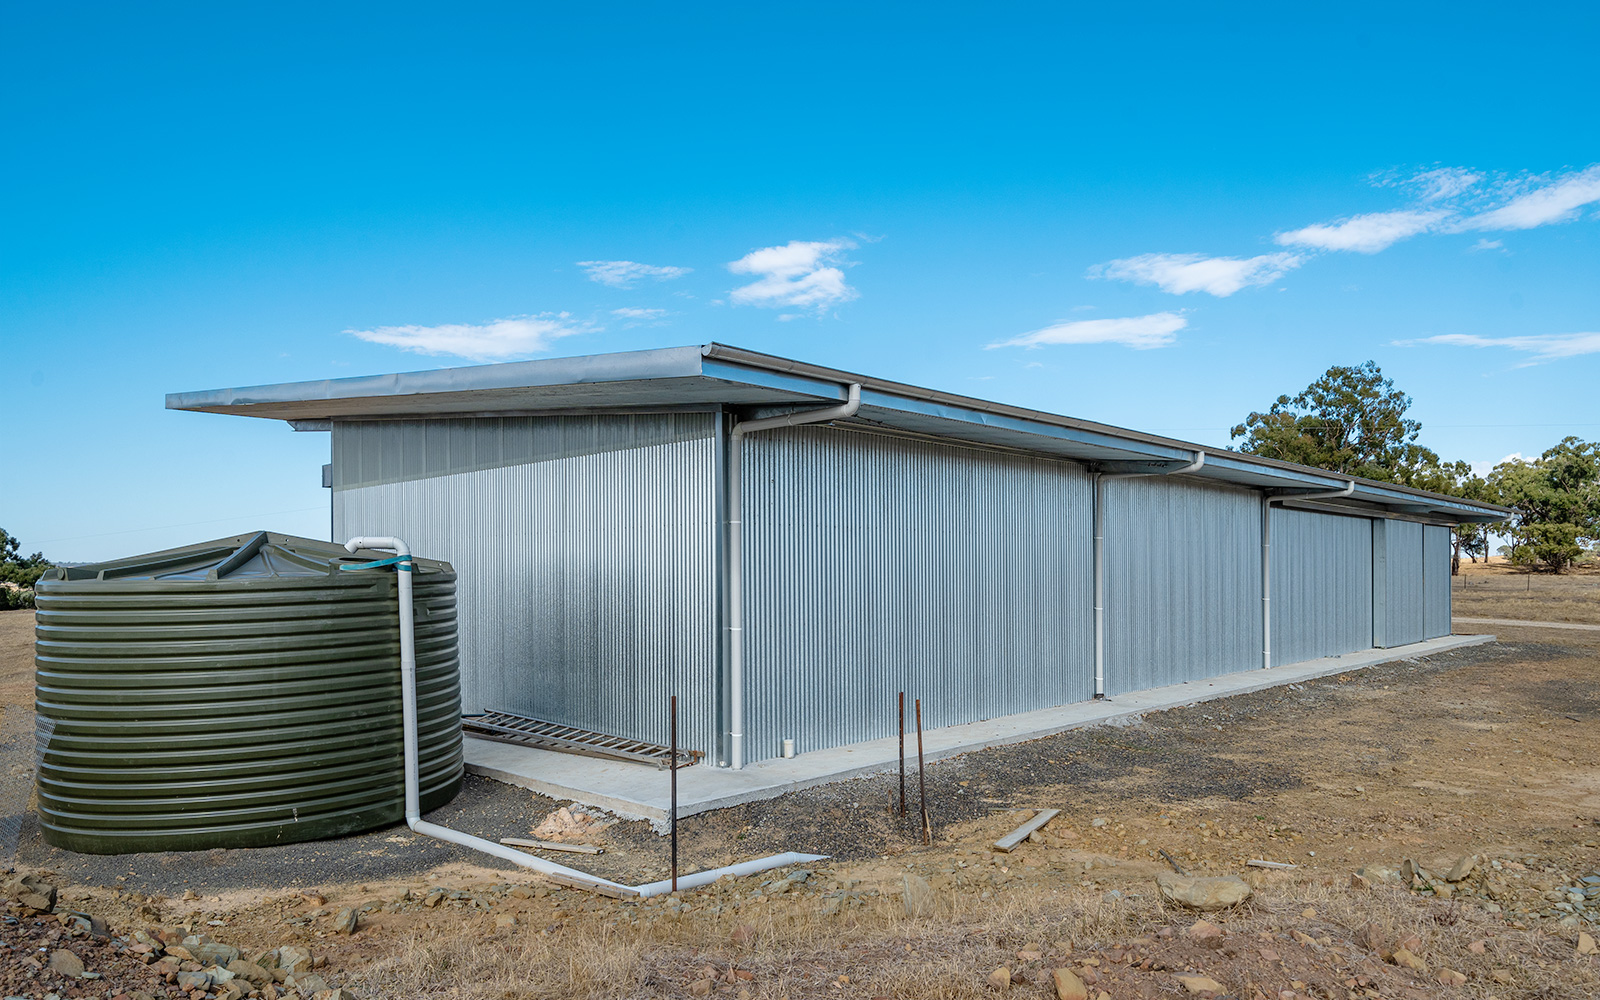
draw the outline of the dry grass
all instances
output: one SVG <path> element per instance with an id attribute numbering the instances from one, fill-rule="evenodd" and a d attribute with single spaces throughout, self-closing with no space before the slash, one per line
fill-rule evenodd
<path id="1" fill-rule="evenodd" d="M 1577 567 L 1561 574 L 1530 572 L 1498 560 L 1489 564 L 1463 562 L 1460 574 L 1452 579 L 1453 615 L 1464 616 L 1600 624 L 1600 564 Z"/>
<path id="2" fill-rule="evenodd" d="M 993 998 L 984 978 L 997 966 L 1011 966 L 1025 995 L 1044 995 L 1049 970 L 1099 956 L 1100 988 L 1117 998 L 1171 996 L 1176 971 L 1204 972 L 1245 996 L 1277 997 L 1293 981 L 1312 988 L 1295 996 L 1346 996 L 1345 981 L 1361 975 L 1379 995 L 1457 995 L 1432 977 L 1446 967 L 1468 976 L 1470 994 L 1510 997 L 1600 997 L 1600 977 L 1593 962 L 1575 961 L 1571 942 L 1536 931 L 1510 930 L 1480 909 L 1421 898 L 1392 885 L 1360 892 L 1316 878 L 1268 875 L 1254 900 L 1236 911 L 1208 916 L 1227 931 L 1228 948 L 1213 952 L 1187 940 L 1185 930 L 1197 915 L 1164 907 L 1152 896 L 1111 903 L 1085 893 L 1069 899 L 1020 894 L 975 907 L 971 897 L 947 897 L 937 917 L 906 919 L 896 898 L 886 897 L 865 911 L 830 921 L 811 907 L 779 905 L 742 923 L 748 937 L 732 935 L 740 922 L 669 917 L 622 928 L 580 921 L 552 933 L 513 932 L 492 936 L 463 926 L 414 933 L 360 975 L 365 991 L 392 998 L 451 997 L 459 1000 L 688 996 L 690 984 L 710 980 L 713 992 L 759 1000 L 828 996 L 886 996 L 913 1000 Z M 1407 940 L 1430 966 L 1425 977 L 1384 964 L 1379 957 Z M 1106 958 L 1122 949 L 1165 956 L 1166 970 L 1139 971 Z M 1025 945 L 1043 947 L 1039 961 L 1020 961 L 1016 952 Z M 1262 959 L 1263 946 L 1280 953 L 1278 962 Z M 1505 985 L 1490 978 L 1497 970 L 1511 978 Z M 1294 930 L 1315 941 L 1297 944 Z M 1474 941 L 1484 942 L 1482 954 L 1469 950 Z"/>

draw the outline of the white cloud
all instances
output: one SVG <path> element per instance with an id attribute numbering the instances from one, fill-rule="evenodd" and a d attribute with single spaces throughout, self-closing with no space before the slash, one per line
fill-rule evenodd
<path id="1" fill-rule="evenodd" d="M 1477 186 L 1484 178 L 1483 174 L 1466 168 L 1454 167 L 1444 167 L 1418 173 L 1399 182 L 1403 186 L 1417 189 L 1420 200 L 1430 203 L 1458 198 Z"/>
<path id="2" fill-rule="evenodd" d="M 1035 348 L 1046 345 L 1119 343 L 1137 350 L 1160 348 L 1175 343 L 1175 333 L 1187 326 L 1187 320 L 1181 315 L 1170 311 L 1145 316 L 1063 322 L 1004 341 L 988 345 L 988 349 L 1007 347 Z"/>
<path id="3" fill-rule="evenodd" d="M 1353 251 L 1370 254 L 1379 252 L 1399 241 L 1430 230 L 1447 218 L 1450 213 L 1443 211 L 1395 211 L 1358 215 L 1329 224 L 1314 224 L 1300 229 L 1278 234 L 1275 238 L 1280 245 L 1305 247 L 1326 250 Z"/>
<path id="4" fill-rule="evenodd" d="M 394 326 L 344 331 L 363 340 L 425 355 L 451 355 L 477 361 L 492 361 L 548 351 L 555 339 L 591 330 L 587 325 L 574 323 L 569 313 L 563 312 L 501 318 L 481 325 L 451 324 L 436 326 Z"/>
<path id="5" fill-rule="evenodd" d="M 667 315 L 667 310 L 659 308 L 640 308 L 626 307 L 612 310 L 612 314 L 625 319 L 644 320 L 658 319 Z"/>
<path id="6" fill-rule="evenodd" d="M 1163 291 L 1174 294 L 1202 291 L 1218 297 L 1230 296 L 1246 287 L 1269 284 L 1303 262 L 1302 256 L 1291 253 L 1272 253 L 1249 258 L 1209 257 L 1199 254 L 1147 254 L 1116 260 L 1089 269 L 1088 276 L 1158 286 Z"/>
<path id="7" fill-rule="evenodd" d="M 787 244 L 756 250 L 727 265 L 732 273 L 758 276 L 756 281 L 733 290 L 728 297 L 732 304 L 779 308 L 814 308 L 819 311 L 856 298 L 859 292 L 847 283 L 840 265 L 849 266 L 843 252 L 857 245 L 846 239 L 814 242 L 792 241 Z"/>
<path id="8" fill-rule="evenodd" d="M 1461 222 L 1460 229 L 1483 230 L 1522 230 L 1571 220 L 1577 217 L 1581 208 L 1600 201 L 1600 163 L 1522 192 L 1500 207 L 1479 213 Z"/>
<path id="9" fill-rule="evenodd" d="M 653 278 L 659 281 L 672 280 L 691 273 L 692 269 L 685 267 L 651 265 L 625 260 L 606 261 L 581 261 L 576 264 L 587 271 L 590 280 L 614 287 L 626 288 L 645 278 Z"/>
<path id="10" fill-rule="evenodd" d="M 1469 249 L 1469 251 L 1485 251 L 1503 248 L 1503 241 L 1499 240 L 1492 240 L 1485 238 L 1479 238 Z"/>
<path id="11" fill-rule="evenodd" d="M 1600 353 L 1600 332 L 1579 332 L 1581 333 L 1493 337 L 1463 334 L 1449 334 L 1405 341 L 1395 341 L 1396 346 L 1409 346 L 1422 344 L 1456 346 L 1479 348 L 1502 348 L 1533 355 L 1525 365 Z"/>

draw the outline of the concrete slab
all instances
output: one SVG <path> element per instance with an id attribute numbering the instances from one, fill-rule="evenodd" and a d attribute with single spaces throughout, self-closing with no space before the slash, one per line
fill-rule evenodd
<path id="1" fill-rule="evenodd" d="M 1105 700 L 1077 703 L 924 732 L 925 759 L 936 760 L 990 747 L 1030 740 L 1085 726 L 1132 723 L 1145 714 L 1309 680 L 1389 662 L 1420 657 L 1494 641 L 1493 635 L 1455 635 L 1388 649 L 1369 650 L 1142 691 Z M 669 805 L 668 773 L 645 764 L 623 763 L 469 738 L 465 741 L 467 770 L 563 800 L 572 800 L 630 818 L 664 821 Z M 699 765 L 679 771 L 679 815 L 684 816 L 778 796 L 787 792 L 898 767 L 897 739 L 891 737 L 848 746 L 804 753 L 794 758 L 764 761 L 736 771 Z"/>

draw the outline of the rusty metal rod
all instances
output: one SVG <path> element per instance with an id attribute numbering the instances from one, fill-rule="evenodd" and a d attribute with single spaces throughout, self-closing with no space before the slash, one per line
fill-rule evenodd
<path id="1" fill-rule="evenodd" d="M 670 794 L 669 823 L 671 849 L 671 891 L 675 894 L 678 890 L 678 833 L 676 823 L 677 819 L 678 787 L 677 773 L 678 767 L 678 744 L 677 733 L 678 713 L 677 708 L 678 698 L 673 694 L 670 699 L 669 746 Z"/>
<path id="2" fill-rule="evenodd" d="M 919 697 L 915 702 L 916 725 L 921 817 L 923 833 L 923 838 L 925 846 L 931 845 L 931 827 L 928 814 L 926 795 L 926 788 L 924 768 L 924 755 L 921 706 Z"/>

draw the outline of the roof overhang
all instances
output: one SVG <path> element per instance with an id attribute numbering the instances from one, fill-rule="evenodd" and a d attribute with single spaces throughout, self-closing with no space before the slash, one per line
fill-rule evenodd
<path id="1" fill-rule="evenodd" d="M 851 423 L 883 430 L 1060 457 L 1094 466 L 1113 462 L 1120 470 L 1142 465 L 1157 473 L 1192 463 L 1197 451 L 1206 450 L 1206 464 L 1192 476 L 1289 496 L 1343 488 L 1352 479 L 1320 470 L 1034 410 L 882 380 L 718 344 L 462 367 L 429 371 L 168 394 L 166 408 L 284 420 L 304 429 L 321 429 L 337 420 L 426 418 L 619 411 L 676 411 L 733 407 L 757 409 L 820 405 L 844 400 L 851 383 L 862 385 L 860 410 Z M 1505 508 L 1358 478 L 1352 495 L 1318 504 L 1356 514 L 1388 514 L 1451 522 L 1495 522 L 1510 514 Z"/>

